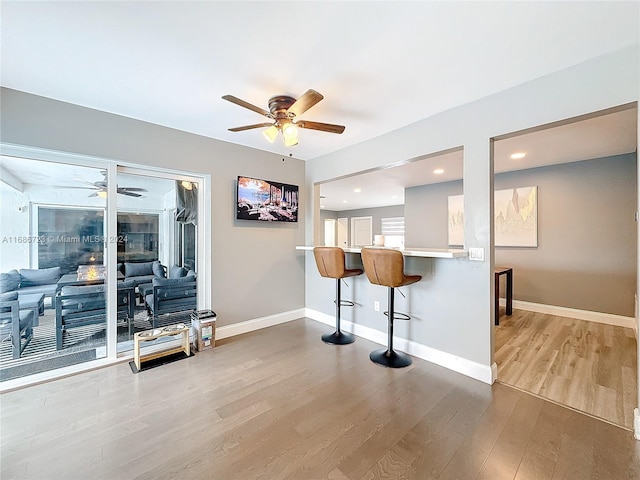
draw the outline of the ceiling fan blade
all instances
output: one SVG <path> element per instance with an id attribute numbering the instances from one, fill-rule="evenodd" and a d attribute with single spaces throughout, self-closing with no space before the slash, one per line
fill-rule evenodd
<path id="1" fill-rule="evenodd" d="M 147 192 L 147 190 L 143 188 L 133 187 L 118 187 L 118 191 L 121 192 L 125 192 L 123 191 L 130 192 Z"/>
<path id="2" fill-rule="evenodd" d="M 316 104 L 324 98 L 320 93 L 314 90 L 309 89 L 296 101 L 291 105 L 287 111 L 287 113 L 292 114 L 298 116 L 305 112 Z"/>
<path id="3" fill-rule="evenodd" d="M 120 194 L 133 197 L 142 197 L 142 195 L 137 193 L 126 191 L 122 191 L 119 188 L 117 193 Z"/>
<path id="4" fill-rule="evenodd" d="M 231 95 L 225 95 L 221 98 L 238 105 L 270 118 L 274 118 L 271 113 L 263 109 Z"/>
<path id="5" fill-rule="evenodd" d="M 53 185 L 52 188 L 63 189 L 74 189 L 95 190 L 99 190 L 99 188 L 97 187 L 88 187 L 90 186 L 85 187 L 67 186 L 63 186 Z"/>
<path id="6" fill-rule="evenodd" d="M 87 197 L 96 197 L 98 196 L 98 192 L 96 192 L 92 194 Z"/>
<path id="7" fill-rule="evenodd" d="M 309 121 L 301 120 L 295 123 L 295 125 L 301 128 L 317 130 L 332 133 L 340 134 L 344 132 L 346 126 L 316 122 Z"/>
<path id="8" fill-rule="evenodd" d="M 98 182 L 93 182 L 78 178 L 72 178 L 72 180 L 76 182 L 81 183 L 88 185 L 95 186 L 96 183 L 100 183 Z"/>
<path id="9" fill-rule="evenodd" d="M 231 128 L 228 129 L 229 131 L 236 132 L 252 129 L 264 127 L 270 127 L 274 125 L 273 123 L 262 123 L 258 124 L 255 124 L 246 126 Z"/>

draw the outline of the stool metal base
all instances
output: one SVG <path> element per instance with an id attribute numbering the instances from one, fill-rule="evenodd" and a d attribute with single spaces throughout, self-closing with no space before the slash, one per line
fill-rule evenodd
<path id="1" fill-rule="evenodd" d="M 412 361 L 410 357 L 402 353 L 393 350 L 389 353 L 387 349 L 381 349 L 371 352 L 370 359 L 375 363 L 390 368 L 401 368 L 406 367 L 412 364 Z"/>
<path id="2" fill-rule="evenodd" d="M 338 345 L 344 345 L 353 343 L 355 341 L 355 337 L 349 333 L 341 332 L 335 332 L 329 334 L 325 334 L 321 336 L 322 340 L 326 343 Z"/>

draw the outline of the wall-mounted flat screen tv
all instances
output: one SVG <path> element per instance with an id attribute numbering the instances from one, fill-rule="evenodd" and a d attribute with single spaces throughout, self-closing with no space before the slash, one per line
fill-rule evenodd
<path id="1" fill-rule="evenodd" d="M 248 177 L 238 176 L 237 187 L 237 219 L 276 222 L 298 222 L 298 215 L 299 187 L 294 185 Z"/>

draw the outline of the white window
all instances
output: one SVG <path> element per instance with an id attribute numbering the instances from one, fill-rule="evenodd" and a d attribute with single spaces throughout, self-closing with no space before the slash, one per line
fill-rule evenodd
<path id="1" fill-rule="evenodd" d="M 384 243 L 385 247 L 394 247 L 403 248 L 404 246 L 405 224 L 404 217 L 390 217 L 381 219 L 381 232 L 384 237 Z"/>

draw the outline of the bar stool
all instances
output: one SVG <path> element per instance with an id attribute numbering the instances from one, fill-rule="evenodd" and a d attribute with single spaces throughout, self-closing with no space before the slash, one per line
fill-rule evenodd
<path id="1" fill-rule="evenodd" d="M 336 306 L 336 332 L 322 335 L 322 340 L 327 343 L 339 345 L 349 344 L 355 342 L 355 337 L 351 334 L 342 332 L 340 328 L 340 310 L 341 306 L 354 306 L 353 302 L 341 299 L 341 280 L 347 277 L 356 276 L 364 272 L 360 269 L 346 269 L 345 264 L 345 253 L 340 247 L 315 247 L 313 251 L 319 273 L 323 277 L 336 279 L 336 298 L 334 302 Z"/>
<path id="2" fill-rule="evenodd" d="M 403 313 L 395 312 L 394 305 L 394 296 L 395 288 L 412 284 L 418 282 L 422 277 L 418 275 L 405 275 L 404 270 L 404 261 L 402 253 L 397 250 L 378 248 L 362 248 L 361 255 L 365 272 L 371 283 L 388 287 L 388 311 L 384 312 L 388 319 L 388 348 L 372 351 L 369 357 L 373 362 L 389 368 L 399 368 L 411 365 L 412 361 L 410 357 L 393 349 L 393 328 L 394 320 L 410 320 L 409 316 Z"/>

